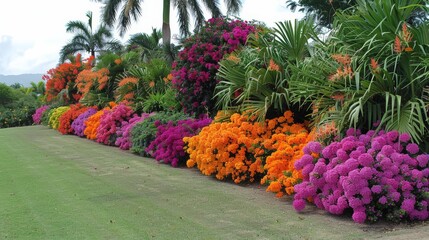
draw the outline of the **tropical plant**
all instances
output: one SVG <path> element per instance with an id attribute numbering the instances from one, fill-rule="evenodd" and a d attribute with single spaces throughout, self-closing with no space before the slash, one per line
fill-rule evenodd
<path id="1" fill-rule="evenodd" d="M 185 113 L 197 116 L 201 114 L 208 114 L 213 117 L 217 111 L 215 104 L 212 100 L 216 84 L 218 83 L 216 76 L 219 66 L 219 62 L 225 55 L 246 44 L 247 39 L 249 34 L 255 31 L 254 24 L 239 20 L 235 20 L 224 18 L 214 18 L 207 21 L 205 26 L 192 36 L 185 40 L 183 44 L 184 49 L 179 52 L 178 58 L 173 64 L 173 86 L 178 92 L 178 99 Z"/>
<path id="2" fill-rule="evenodd" d="M 88 20 L 87 24 L 81 21 L 69 21 L 66 26 L 66 31 L 68 32 L 75 33 L 75 35 L 70 42 L 63 46 L 60 52 L 60 63 L 62 63 L 66 60 L 69 55 L 73 55 L 79 52 L 84 51 L 88 53 L 95 58 L 95 53 L 105 51 L 105 50 L 116 51 L 120 50 L 122 47 L 121 43 L 117 40 L 113 39 L 111 30 L 102 23 L 97 30 L 93 29 L 93 21 L 92 12 L 87 12 L 86 16 Z"/>
<path id="3" fill-rule="evenodd" d="M 127 43 L 127 49 L 130 51 L 136 51 L 141 54 L 141 58 L 143 62 L 147 62 L 153 58 L 159 58 L 164 56 L 164 52 L 160 41 L 162 38 L 162 32 L 156 28 L 152 28 L 152 34 L 143 33 L 139 33 L 131 35 Z"/>
<path id="4" fill-rule="evenodd" d="M 166 106 L 163 102 L 168 104 L 172 102 L 170 101 L 165 102 L 164 99 L 167 100 L 172 98 L 168 98 L 171 86 L 171 82 L 170 67 L 164 59 L 154 59 L 141 65 L 135 65 L 122 74 L 118 76 L 118 86 L 115 92 L 117 102 L 126 101 L 130 102 L 137 112 L 145 111 L 146 112 L 166 110 L 170 106 Z M 152 105 L 158 105 L 159 108 L 153 108 L 148 105 L 144 106 L 144 104 L 148 98 L 152 99 Z M 174 107 L 175 104 L 171 105 Z"/>
<path id="5" fill-rule="evenodd" d="M 200 1 L 190 0 L 183 1 L 175 0 L 163 0 L 163 23 L 162 27 L 163 41 L 163 45 L 168 55 L 171 62 L 174 58 L 171 49 L 170 11 L 171 3 L 178 10 L 178 20 L 181 34 L 188 37 L 191 33 L 189 29 L 190 22 L 189 13 L 190 11 L 195 17 L 195 27 L 198 28 L 204 25 L 205 18 L 201 6 Z M 122 5 L 118 21 L 118 27 L 120 31 L 120 36 L 124 35 L 132 20 L 136 20 L 140 17 L 142 9 L 141 6 L 142 0 L 95 0 L 105 4 L 103 8 L 103 21 L 109 26 L 113 26 L 117 19 L 116 17 L 118 9 Z M 218 1 L 202 0 L 204 4 L 211 13 L 212 17 L 220 17 L 221 13 Z M 227 0 L 226 2 L 228 13 L 238 13 L 241 6 L 241 0 Z"/>
<path id="6" fill-rule="evenodd" d="M 425 90 L 429 83 L 428 72 L 429 62 L 426 57 L 429 50 L 429 32 L 426 23 L 416 26 L 409 25 L 406 21 L 417 9 L 426 9 L 419 0 L 403 1 L 387 1 L 377 0 L 368 2 L 359 0 L 358 5 L 353 12 L 337 13 L 332 34 L 326 44 L 315 46 L 313 56 L 295 69 L 291 89 L 294 94 L 295 101 L 313 103 L 315 122 L 335 122 L 340 131 L 353 127 L 368 131 L 375 122 L 388 131 L 393 130 L 410 133 L 414 142 L 422 142 L 423 136 L 428 133 L 427 103 L 424 98 Z"/>
<path id="7" fill-rule="evenodd" d="M 289 100 L 290 96 L 289 85 L 291 66 L 295 66 L 300 63 L 303 59 L 309 55 L 309 39 L 316 39 L 312 21 L 296 21 L 294 22 L 289 21 L 276 23 L 277 28 L 271 29 L 261 29 L 255 33 L 250 35 L 246 46 L 233 52 L 219 63 L 220 67 L 216 77 L 220 80 L 215 89 L 215 96 L 218 107 L 231 112 L 240 112 L 257 116 L 259 121 L 263 121 L 266 117 L 271 118 L 280 116 L 288 109 L 292 109 L 297 115 L 296 120 L 301 122 L 303 118 L 298 116 L 306 114 L 299 113 L 299 106 L 291 104 Z"/>

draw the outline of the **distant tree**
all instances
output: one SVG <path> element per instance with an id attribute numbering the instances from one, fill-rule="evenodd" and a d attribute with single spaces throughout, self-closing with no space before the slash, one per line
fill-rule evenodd
<path id="1" fill-rule="evenodd" d="M 23 85 L 19 83 L 13 83 L 15 84 L 11 84 L 10 87 L 14 89 L 21 89 L 19 88 L 23 87 Z"/>
<path id="2" fill-rule="evenodd" d="M 103 24 L 101 24 L 97 30 L 93 30 L 93 23 L 92 12 L 89 12 L 85 15 L 89 18 L 87 24 L 81 21 L 71 21 L 67 23 L 66 27 L 66 31 L 69 32 L 76 33 L 72 40 L 63 47 L 60 52 L 60 62 L 62 63 L 69 57 L 67 56 L 73 55 L 81 51 L 89 52 L 94 58 L 97 51 L 111 50 L 109 51 L 119 51 L 122 47 L 121 43 L 113 38 L 113 35 L 109 27 Z"/>
<path id="3" fill-rule="evenodd" d="M 328 0 L 324 1 L 318 0 L 287 0 L 286 3 L 288 8 L 289 8 L 293 11 L 297 10 L 306 14 L 306 17 L 311 16 L 315 17 L 317 24 L 322 27 L 331 28 L 333 21 L 335 12 L 339 10 L 343 10 L 356 5 L 358 1 L 354 0 Z"/>
<path id="4" fill-rule="evenodd" d="M 14 101 L 16 99 L 14 93 L 13 89 L 5 84 L 4 83 L 0 83 L 0 106 L 3 106 Z"/>

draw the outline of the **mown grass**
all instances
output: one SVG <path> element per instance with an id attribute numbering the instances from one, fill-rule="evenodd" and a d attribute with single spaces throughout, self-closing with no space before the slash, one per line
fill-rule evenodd
<path id="1" fill-rule="evenodd" d="M 143 158 L 117 148 L 106 146 L 74 136 L 64 136 L 53 130 L 43 126 L 0 129 L 0 239 L 371 239 L 375 238 L 398 239 L 425 236 L 429 228 L 425 223 L 414 226 L 385 224 L 365 225 L 354 224 L 349 217 L 335 217 L 310 207 L 302 214 L 295 213 L 291 205 L 291 198 L 278 199 L 257 185 L 237 185 L 218 181 L 202 175 L 196 169 L 178 168 L 156 163 L 153 159 Z"/>

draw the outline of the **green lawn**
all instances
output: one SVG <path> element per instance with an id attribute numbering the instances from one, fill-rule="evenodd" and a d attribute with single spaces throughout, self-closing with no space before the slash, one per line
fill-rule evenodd
<path id="1" fill-rule="evenodd" d="M 105 146 L 76 136 L 64 136 L 53 130 L 43 126 L 32 126 L 19 128 L 0 129 L 0 239 L 375 239 L 423 239 L 429 231 L 429 226 L 425 223 L 410 225 L 395 225 L 383 223 L 372 225 L 360 225 L 353 222 L 349 216 L 339 217 L 333 216 L 311 207 L 302 214 L 297 213 L 292 209 L 291 198 L 276 199 L 273 194 L 265 192 L 265 187 L 260 188 L 256 185 L 238 185 L 217 181 L 211 177 L 203 176 L 196 169 L 176 168 L 158 163 L 152 159 L 143 158 L 117 148 Z"/>

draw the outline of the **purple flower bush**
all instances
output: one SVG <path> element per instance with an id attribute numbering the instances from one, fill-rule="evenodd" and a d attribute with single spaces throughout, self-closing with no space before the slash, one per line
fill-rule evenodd
<path id="1" fill-rule="evenodd" d="M 181 104 L 185 113 L 196 116 L 207 113 L 215 113 L 214 108 L 214 101 L 212 101 L 213 94 L 217 81 L 215 78 L 217 70 L 219 66 L 218 62 L 222 59 L 224 55 L 230 53 L 240 46 L 246 44 L 248 34 L 255 32 L 255 27 L 247 22 L 236 20 L 232 20 L 221 18 L 213 18 L 208 20 L 198 33 L 185 40 L 183 50 L 179 52 L 178 59 L 173 64 L 173 69 L 172 73 L 173 77 L 172 83 L 174 88 L 178 91 L 177 97 Z"/>
<path id="2" fill-rule="evenodd" d="M 184 143 L 183 138 L 197 135 L 203 127 L 207 126 L 213 121 L 209 118 L 204 118 L 200 119 L 190 119 L 180 120 L 175 123 L 174 121 L 170 121 L 166 124 L 160 124 L 159 121 L 155 123 L 157 126 L 157 132 L 156 137 L 146 149 L 146 152 L 153 156 L 157 161 L 161 161 L 164 163 L 170 164 L 174 167 L 176 167 L 180 164 L 185 162 L 186 158 L 186 153 L 184 149 Z"/>
<path id="3" fill-rule="evenodd" d="M 98 111 L 94 108 L 89 108 L 88 110 L 81 114 L 72 122 L 71 127 L 73 130 L 75 135 L 79 136 L 80 137 L 84 137 L 84 131 L 86 127 L 85 122 L 88 118 L 97 112 Z"/>
<path id="4" fill-rule="evenodd" d="M 110 110 L 105 110 L 100 120 L 100 124 L 97 129 L 96 141 L 103 144 L 108 145 L 114 145 L 116 141 L 117 135 L 117 131 L 121 128 L 122 122 L 127 121 L 131 118 L 136 116 L 132 108 L 124 104 L 119 104 L 114 107 Z"/>
<path id="5" fill-rule="evenodd" d="M 303 182 L 294 186 L 295 193 L 293 205 L 297 211 L 304 210 L 307 200 L 312 200 L 317 207 L 338 215 L 343 214 L 345 210 L 353 210 L 352 218 L 357 223 L 374 222 L 382 218 L 396 222 L 404 220 L 424 220 L 428 219 L 429 186 L 428 182 L 429 170 L 428 166 L 429 154 L 421 153 L 417 144 L 410 142 L 410 135 L 406 133 L 400 134 L 396 131 L 385 132 L 381 131 L 376 133 L 372 130 L 365 134 L 361 134 L 359 130 L 349 129 L 345 138 L 338 142 L 334 142 L 323 148 L 319 142 L 310 142 L 304 149 L 304 154 L 295 164 L 295 169 L 302 170 Z"/>
<path id="6" fill-rule="evenodd" d="M 136 115 L 129 119 L 129 121 L 123 121 L 120 128 L 116 131 L 117 137 L 115 144 L 117 146 L 121 149 L 123 150 L 127 150 L 131 148 L 132 144 L 131 137 L 131 131 L 134 126 L 138 123 L 143 121 L 148 117 L 153 115 L 155 113 L 147 114 L 149 113 L 144 113 L 140 116 Z"/>
<path id="7" fill-rule="evenodd" d="M 44 105 L 40 107 L 39 107 L 32 116 L 32 117 L 34 124 L 41 124 L 41 121 L 43 113 L 48 109 L 49 109 L 49 105 Z"/>

